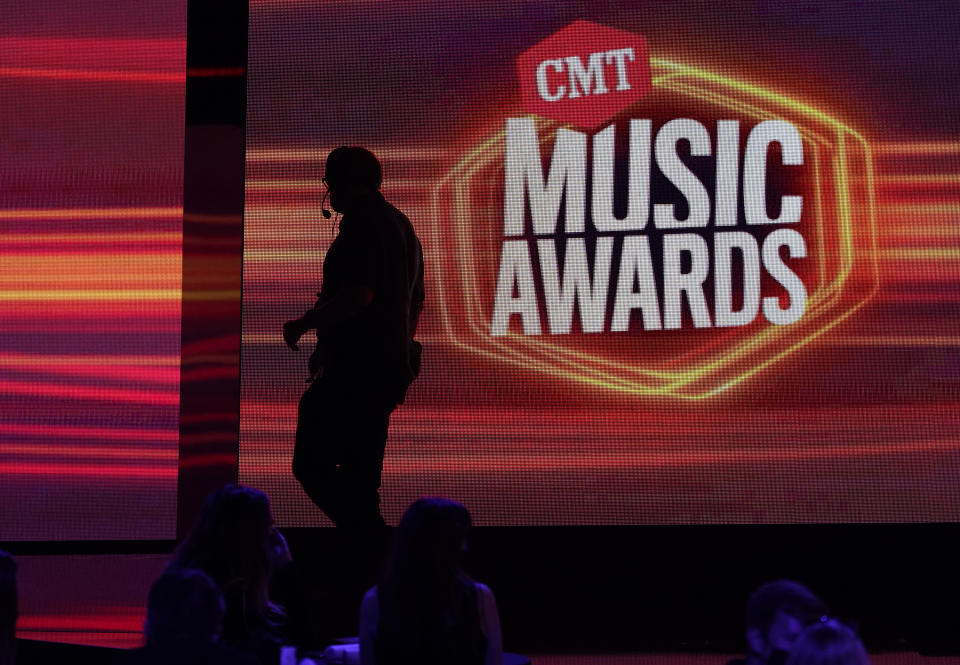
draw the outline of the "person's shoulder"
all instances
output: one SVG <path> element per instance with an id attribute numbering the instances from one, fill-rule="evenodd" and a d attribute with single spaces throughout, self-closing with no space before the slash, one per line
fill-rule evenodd
<path id="1" fill-rule="evenodd" d="M 492 590 L 488 586 L 481 582 L 473 580 L 474 587 L 479 595 L 488 595 L 492 596 L 493 594 Z"/>
<path id="2" fill-rule="evenodd" d="M 486 585 L 477 581 L 473 582 L 478 601 L 481 607 L 496 607 L 496 599 L 492 590 Z"/>
<path id="3" fill-rule="evenodd" d="M 385 213 L 385 219 L 389 219 L 393 224 L 399 224 L 402 228 L 413 231 L 413 226 L 410 220 L 406 214 L 398 208 L 388 201 L 384 200 L 384 205 L 383 209 Z"/>
<path id="4" fill-rule="evenodd" d="M 379 616 L 379 602 L 377 592 L 377 586 L 372 586 L 365 594 L 362 600 L 360 610 L 361 620 L 370 620 L 376 622 Z"/>
<path id="5" fill-rule="evenodd" d="M 361 603 L 359 615 L 359 629 L 361 641 L 375 635 L 378 627 L 380 614 L 378 597 L 377 596 L 377 586 L 374 586 L 366 592 Z"/>

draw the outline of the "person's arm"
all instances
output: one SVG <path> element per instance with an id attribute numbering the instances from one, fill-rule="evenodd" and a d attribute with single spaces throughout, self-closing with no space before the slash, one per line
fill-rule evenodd
<path id="1" fill-rule="evenodd" d="M 372 587 L 365 595 L 361 605 L 359 621 L 359 640 L 361 665 L 375 665 L 374 654 L 374 646 L 379 618 L 379 608 L 376 587 Z"/>
<path id="2" fill-rule="evenodd" d="M 413 296 L 411 306 L 411 322 L 410 333 L 411 337 L 416 333 L 417 327 L 423 308 L 425 298 L 424 283 L 424 270 L 422 250 L 420 246 L 419 239 L 416 242 L 416 249 L 418 257 L 418 268 L 414 283 Z"/>
<path id="3" fill-rule="evenodd" d="M 296 350 L 300 339 L 309 329 L 316 329 L 318 337 L 322 337 L 327 331 L 340 325 L 356 315 L 370 304 L 375 296 L 373 290 L 367 286 L 360 284 L 355 284 L 342 289 L 336 296 L 319 301 L 315 307 L 299 318 L 285 323 L 283 329 L 284 340 L 290 348 Z"/>
<path id="4" fill-rule="evenodd" d="M 481 627 L 487 640 L 487 646 L 485 658 L 485 665 L 502 665 L 503 657 L 502 636 L 498 612 L 495 598 L 491 590 L 485 584 L 475 583 L 478 594 L 478 602 L 480 614 Z"/>

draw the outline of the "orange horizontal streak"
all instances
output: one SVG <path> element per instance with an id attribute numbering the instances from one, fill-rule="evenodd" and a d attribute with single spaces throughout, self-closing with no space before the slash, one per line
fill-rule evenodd
<path id="1" fill-rule="evenodd" d="M 281 179 L 248 179 L 245 186 L 247 192 L 304 192 L 308 193 L 319 192 L 322 196 L 323 186 L 318 179 L 314 180 L 294 179 L 285 180 Z M 436 178 L 431 177 L 403 178 L 385 179 L 381 188 L 386 191 L 401 189 L 408 190 L 428 190 L 435 184 Z"/>
<path id="2" fill-rule="evenodd" d="M 180 330 L 181 304 L 179 299 L 147 300 L 137 298 L 105 300 L 91 298 L 73 300 L 41 299 L 0 301 L 0 326 L 12 325 L 12 321 L 17 321 L 20 329 L 47 330 L 57 326 L 69 327 L 71 319 L 78 325 L 86 325 L 86 329 L 102 329 L 107 318 L 160 319 L 165 323 L 154 322 L 149 326 L 165 325 L 170 328 Z M 150 328 L 161 332 L 161 328 Z"/>
<path id="3" fill-rule="evenodd" d="M 181 300 L 181 289 L 91 289 L 87 290 L 79 289 L 52 289 L 50 290 L 0 290 L 0 301 L 58 301 L 63 300 L 108 301 L 145 300 Z"/>
<path id="4" fill-rule="evenodd" d="M 245 159 L 249 162 L 297 161 L 324 161 L 326 157 L 336 146 L 329 147 L 303 148 L 267 148 L 248 150 Z M 370 150 L 382 160 L 421 160 L 440 161 L 451 156 L 449 151 L 434 147 L 419 148 L 415 147 L 371 147 Z"/>
<path id="5" fill-rule="evenodd" d="M 141 208 L 134 207 L 130 208 L 89 208 L 17 209 L 0 209 L 0 220 L 48 220 L 71 219 L 120 219 L 177 218 L 183 216 L 183 209 L 179 207 L 147 207 Z"/>
<path id="6" fill-rule="evenodd" d="M 960 236 L 960 224 L 955 226 L 943 225 L 934 226 L 924 225 L 918 225 L 913 221 L 909 221 L 901 222 L 902 226 L 880 228 L 880 236 L 894 236 L 911 238 L 915 239 L 934 238 L 948 238 Z"/>
<path id="7" fill-rule="evenodd" d="M 876 176 L 876 181 L 882 185 L 913 186 L 921 187 L 944 186 L 953 186 L 960 185 L 960 174 L 954 173 L 929 173 L 931 174 L 883 175 Z"/>
<path id="8" fill-rule="evenodd" d="M 919 155 L 942 154 L 960 154 L 960 141 L 952 140 L 954 141 L 918 141 L 896 142 L 884 142 L 873 144 L 874 149 L 880 154 L 915 154 Z"/>
<path id="9" fill-rule="evenodd" d="M 884 260 L 908 260 L 941 261 L 960 260 L 960 248 L 954 247 L 933 247 L 931 248 L 906 248 L 888 249 L 881 251 L 880 258 Z"/>
<path id="10" fill-rule="evenodd" d="M 66 80 L 152 83 L 173 84 L 185 84 L 186 78 L 186 73 L 175 73 L 148 71 L 90 70 L 51 68 L 19 67 L 0 67 L 0 77 L 36 78 L 41 79 Z"/>
<path id="11" fill-rule="evenodd" d="M 88 250 L 74 251 L 58 248 L 45 252 L 19 251 L 2 251 L 3 262 L 0 266 L 0 270 L 6 270 L 15 263 L 19 265 L 34 265 L 41 262 L 55 262 L 61 265 L 69 261 L 69 267 L 78 266 L 102 267 L 107 264 L 137 269 L 136 271 L 152 270 L 158 266 L 167 266 L 180 263 L 182 254 L 175 248 L 146 251 L 124 250 Z M 229 258 L 220 259 L 220 263 L 228 262 Z M 62 272 L 66 272 L 66 266 Z"/>
<path id="12" fill-rule="evenodd" d="M 832 344 L 839 345 L 868 346 L 925 346 L 948 347 L 960 347 L 960 336 L 886 336 L 846 335 L 829 340 Z"/>
<path id="13" fill-rule="evenodd" d="M 15 249 L 0 249 L 0 273 L 18 271 L 24 267 L 29 268 L 47 265 L 61 266 L 59 274 L 68 274 L 79 267 L 113 273 L 141 273 L 152 274 L 163 268 L 179 267 L 182 261 L 182 257 L 179 247 L 155 248 L 144 250 L 133 248 L 102 248 L 94 247 L 75 250 L 68 247 L 52 247 L 46 251 Z"/>
<path id="14" fill-rule="evenodd" d="M 183 239 L 182 233 L 176 232 L 139 233 L 140 232 L 127 233 L 11 233 L 0 235 L 0 245 L 35 244 L 49 245 L 60 244 L 102 243 L 135 243 L 139 244 L 172 243 L 179 246 Z"/>
<path id="15" fill-rule="evenodd" d="M 933 203 L 913 203 L 883 204 L 878 207 L 878 211 L 881 216 L 892 214 L 910 216 L 908 215 L 949 216 L 955 216 L 960 218 L 960 202 L 947 202 L 940 201 Z"/>
<path id="16" fill-rule="evenodd" d="M 164 275 L 147 276 L 141 275 L 49 275 L 27 275 L 20 277 L 0 276 L 0 291 L 7 291 L 25 289 L 34 291 L 57 290 L 111 290 L 119 287 L 125 290 L 179 290 L 181 286 L 180 275 L 175 273 Z"/>

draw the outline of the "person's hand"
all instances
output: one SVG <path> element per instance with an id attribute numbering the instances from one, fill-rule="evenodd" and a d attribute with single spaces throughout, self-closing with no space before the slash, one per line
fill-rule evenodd
<path id="1" fill-rule="evenodd" d="M 283 326 L 283 337 L 286 344 L 293 350 L 298 350 L 298 343 L 306 330 L 301 319 L 297 319 L 286 322 Z"/>

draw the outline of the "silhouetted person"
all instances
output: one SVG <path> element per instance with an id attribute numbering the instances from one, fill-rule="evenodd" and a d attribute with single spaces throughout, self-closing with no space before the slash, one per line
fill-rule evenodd
<path id="1" fill-rule="evenodd" d="M 281 537 L 274 527 L 269 501 L 266 495 L 252 488 L 228 485 L 208 497 L 197 523 L 174 553 L 170 563 L 170 568 L 191 568 L 203 571 L 214 581 L 226 601 L 221 642 L 243 651 L 255 653 L 261 662 L 272 665 L 278 661 L 281 646 L 287 642 L 284 610 L 270 600 L 270 587 L 273 574 L 289 557 Z"/>
<path id="2" fill-rule="evenodd" d="M 122 665 L 256 665 L 257 659 L 215 643 L 222 630 L 225 608 L 224 599 L 213 580 L 203 572 L 195 569 L 169 568 L 155 581 L 150 590 L 147 603 L 147 618 L 144 626 L 145 646 L 122 655 L 117 662 Z"/>
<path id="3" fill-rule="evenodd" d="M 412 663 L 427 665 L 501 665 L 503 657 L 500 626 L 495 598 L 490 589 L 466 575 L 461 566 L 471 522 L 469 512 L 460 503 L 438 498 L 421 498 L 407 509 L 398 528 L 392 557 L 382 583 L 368 591 L 363 600 L 359 624 L 361 663 L 365 665 L 390 665 Z"/>
<path id="4" fill-rule="evenodd" d="M 407 388 L 419 371 L 420 346 L 413 339 L 424 298 L 422 249 L 409 219 L 385 200 L 379 189 L 383 177 L 380 163 L 370 151 L 357 147 L 340 147 L 328 154 L 324 179 L 333 209 L 343 214 L 337 236 L 324 258 L 321 290 L 316 305 L 300 318 L 284 324 L 284 340 L 294 350 L 305 331 L 316 329 L 318 342 L 308 365 L 313 382 L 300 400 L 293 466 L 294 474 L 314 503 L 339 527 L 366 538 L 385 527 L 379 506 L 379 490 L 390 413 L 404 400 Z"/>
<path id="5" fill-rule="evenodd" d="M 827 607 L 811 590 L 798 582 L 790 580 L 778 580 L 763 584 L 752 593 L 748 601 L 745 614 L 747 653 L 745 660 L 732 661 L 729 665 L 783 665 L 797 639 L 804 629 L 827 614 Z"/>
<path id="6" fill-rule="evenodd" d="M 862 643 L 854 630 L 834 620 L 814 623 L 804 630 L 794 643 L 786 662 L 787 665 L 870 665 L 870 660 Z"/>
<path id="7" fill-rule="evenodd" d="M 16 578 L 17 566 L 15 559 L 5 551 L 0 550 L 0 665 L 14 665 L 16 653 L 16 623 L 18 616 L 18 598 Z"/>

